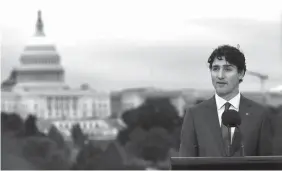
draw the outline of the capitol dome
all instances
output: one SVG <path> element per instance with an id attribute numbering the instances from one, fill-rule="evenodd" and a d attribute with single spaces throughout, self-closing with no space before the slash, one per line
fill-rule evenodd
<path id="1" fill-rule="evenodd" d="M 43 28 L 44 28 L 43 23 L 41 16 L 41 12 L 39 10 L 36 26 L 36 31 L 34 36 L 30 38 L 22 54 L 21 53 L 20 63 L 23 65 L 54 65 L 60 65 L 60 57 L 57 51 L 53 41 L 46 37 Z"/>
<path id="2" fill-rule="evenodd" d="M 35 32 L 34 36 L 30 38 L 25 47 L 23 52 L 21 53 L 20 60 L 20 65 L 13 70 L 16 74 L 16 88 L 24 89 L 45 88 L 43 89 L 49 88 L 54 89 L 65 89 L 66 86 L 64 82 L 64 69 L 61 63 L 61 58 L 57 51 L 53 41 L 46 36 L 44 30 L 44 26 L 41 14 L 41 11 L 38 11 L 37 20 L 35 27 Z"/>

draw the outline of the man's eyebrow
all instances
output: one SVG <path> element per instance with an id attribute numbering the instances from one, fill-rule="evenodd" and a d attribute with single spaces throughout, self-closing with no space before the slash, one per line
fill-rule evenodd
<path id="1" fill-rule="evenodd" d="M 228 67 L 232 67 L 234 65 L 229 64 L 219 65 L 215 64 L 217 65 L 213 65 L 212 67 L 221 67 L 219 66 Z"/>
<path id="2" fill-rule="evenodd" d="M 234 65 L 228 64 L 226 64 L 222 66 L 226 67 L 232 67 Z"/>

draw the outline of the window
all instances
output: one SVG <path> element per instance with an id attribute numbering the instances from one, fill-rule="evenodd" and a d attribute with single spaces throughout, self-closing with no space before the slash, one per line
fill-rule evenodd
<path id="1" fill-rule="evenodd" d="M 51 98 L 49 96 L 47 99 L 47 109 L 50 110 L 51 110 Z"/>
<path id="2" fill-rule="evenodd" d="M 58 100 L 56 98 L 55 103 L 55 109 L 57 112 L 58 108 Z"/>
<path id="3" fill-rule="evenodd" d="M 64 128 L 65 129 L 69 129 L 69 124 L 66 122 L 65 121 Z"/>
<path id="4" fill-rule="evenodd" d="M 94 116 L 96 112 L 96 104 L 94 102 L 92 105 L 92 112 Z"/>
<path id="5" fill-rule="evenodd" d="M 44 117 L 45 119 L 49 119 L 50 114 L 49 113 L 45 113 Z"/>
<path id="6" fill-rule="evenodd" d="M 56 118 L 56 113 L 57 112 L 53 111 L 51 116 L 49 117 L 53 119 L 54 118 Z"/>
<path id="7" fill-rule="evenodd" d="M 93 101 L 92 105 L 92 109 L 93 111 L 96 107 L 96 105 Z"/>
<path id="8" fill-rule="evenodd" d="M 89 123 L 88 122 L 84 122 L 84 127 L 85 129 L 89 129 Z"/>
<path id="9" fill-rule="evenodd" d="M 59 114 L 59 113 L 60 112 L 56 111 L 53 116 L 53 118 L 58 118 Z"/>
<path id="10" fill-rule="evenodd" d="M 92 116 L 95 117 L 96 113 L 93 109 L 92 114 Z"/>
<path id="11" fill-rule="evenodd" d="M 72 116 L 73 118 L 76 117 L 76 111 L 73 111 Z"/>
<path id="12" fill-rule="evenodd" d="M 77 97 L 74 97 L 73 100 L 73 109 L 76 110 L 77 106 Z"/>
<path id="13" fill-rule="evenodd" d="M 38 110 L 38 105 L 36 104 L 34 104 L 34 110 Z"/>
<path id="14" fill-rule="evenodd" d="M 65 101 L 65 109 L 68 110 L 69 110 L 69 100 L 67 98 Z"/>

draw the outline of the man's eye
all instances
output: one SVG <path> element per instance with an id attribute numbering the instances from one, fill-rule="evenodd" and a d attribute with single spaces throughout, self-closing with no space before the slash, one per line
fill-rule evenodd
<path id="1" fill-rule="evenodd" d="M 212 68 L 213 71 L 217 71 L 219 69 L 217 68 Z"/>
<path id="2" fill-rule="evenodd" d="M 226 71 L 232 71 L 232 68 L 225 68 Z"/>

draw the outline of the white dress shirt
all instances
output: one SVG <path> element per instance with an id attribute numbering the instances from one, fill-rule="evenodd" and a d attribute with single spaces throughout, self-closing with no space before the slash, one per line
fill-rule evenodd
<path id="1" fill-rule="evenodd" d="M 222 123 L 220 122 L 222 121 L 221 117 L 224 111 L 225 107 L 225 103 L 228 102 L 231 104 L 230 108 L 228 109 L 232 109 L 237 111 L 238 113 L 239 109 L 240 101 L 240 96 L 241 98 L 240 91 L 236 96 L 231 99 L 232 100 L 227 101 L 219 96 L 215 93 L 215 98 L 217 107 L 217 111 L 219 120 L 220 127 Z M 235 129 L 233 126 L 231 129 L 231 143 L 232 141 Z"/>

